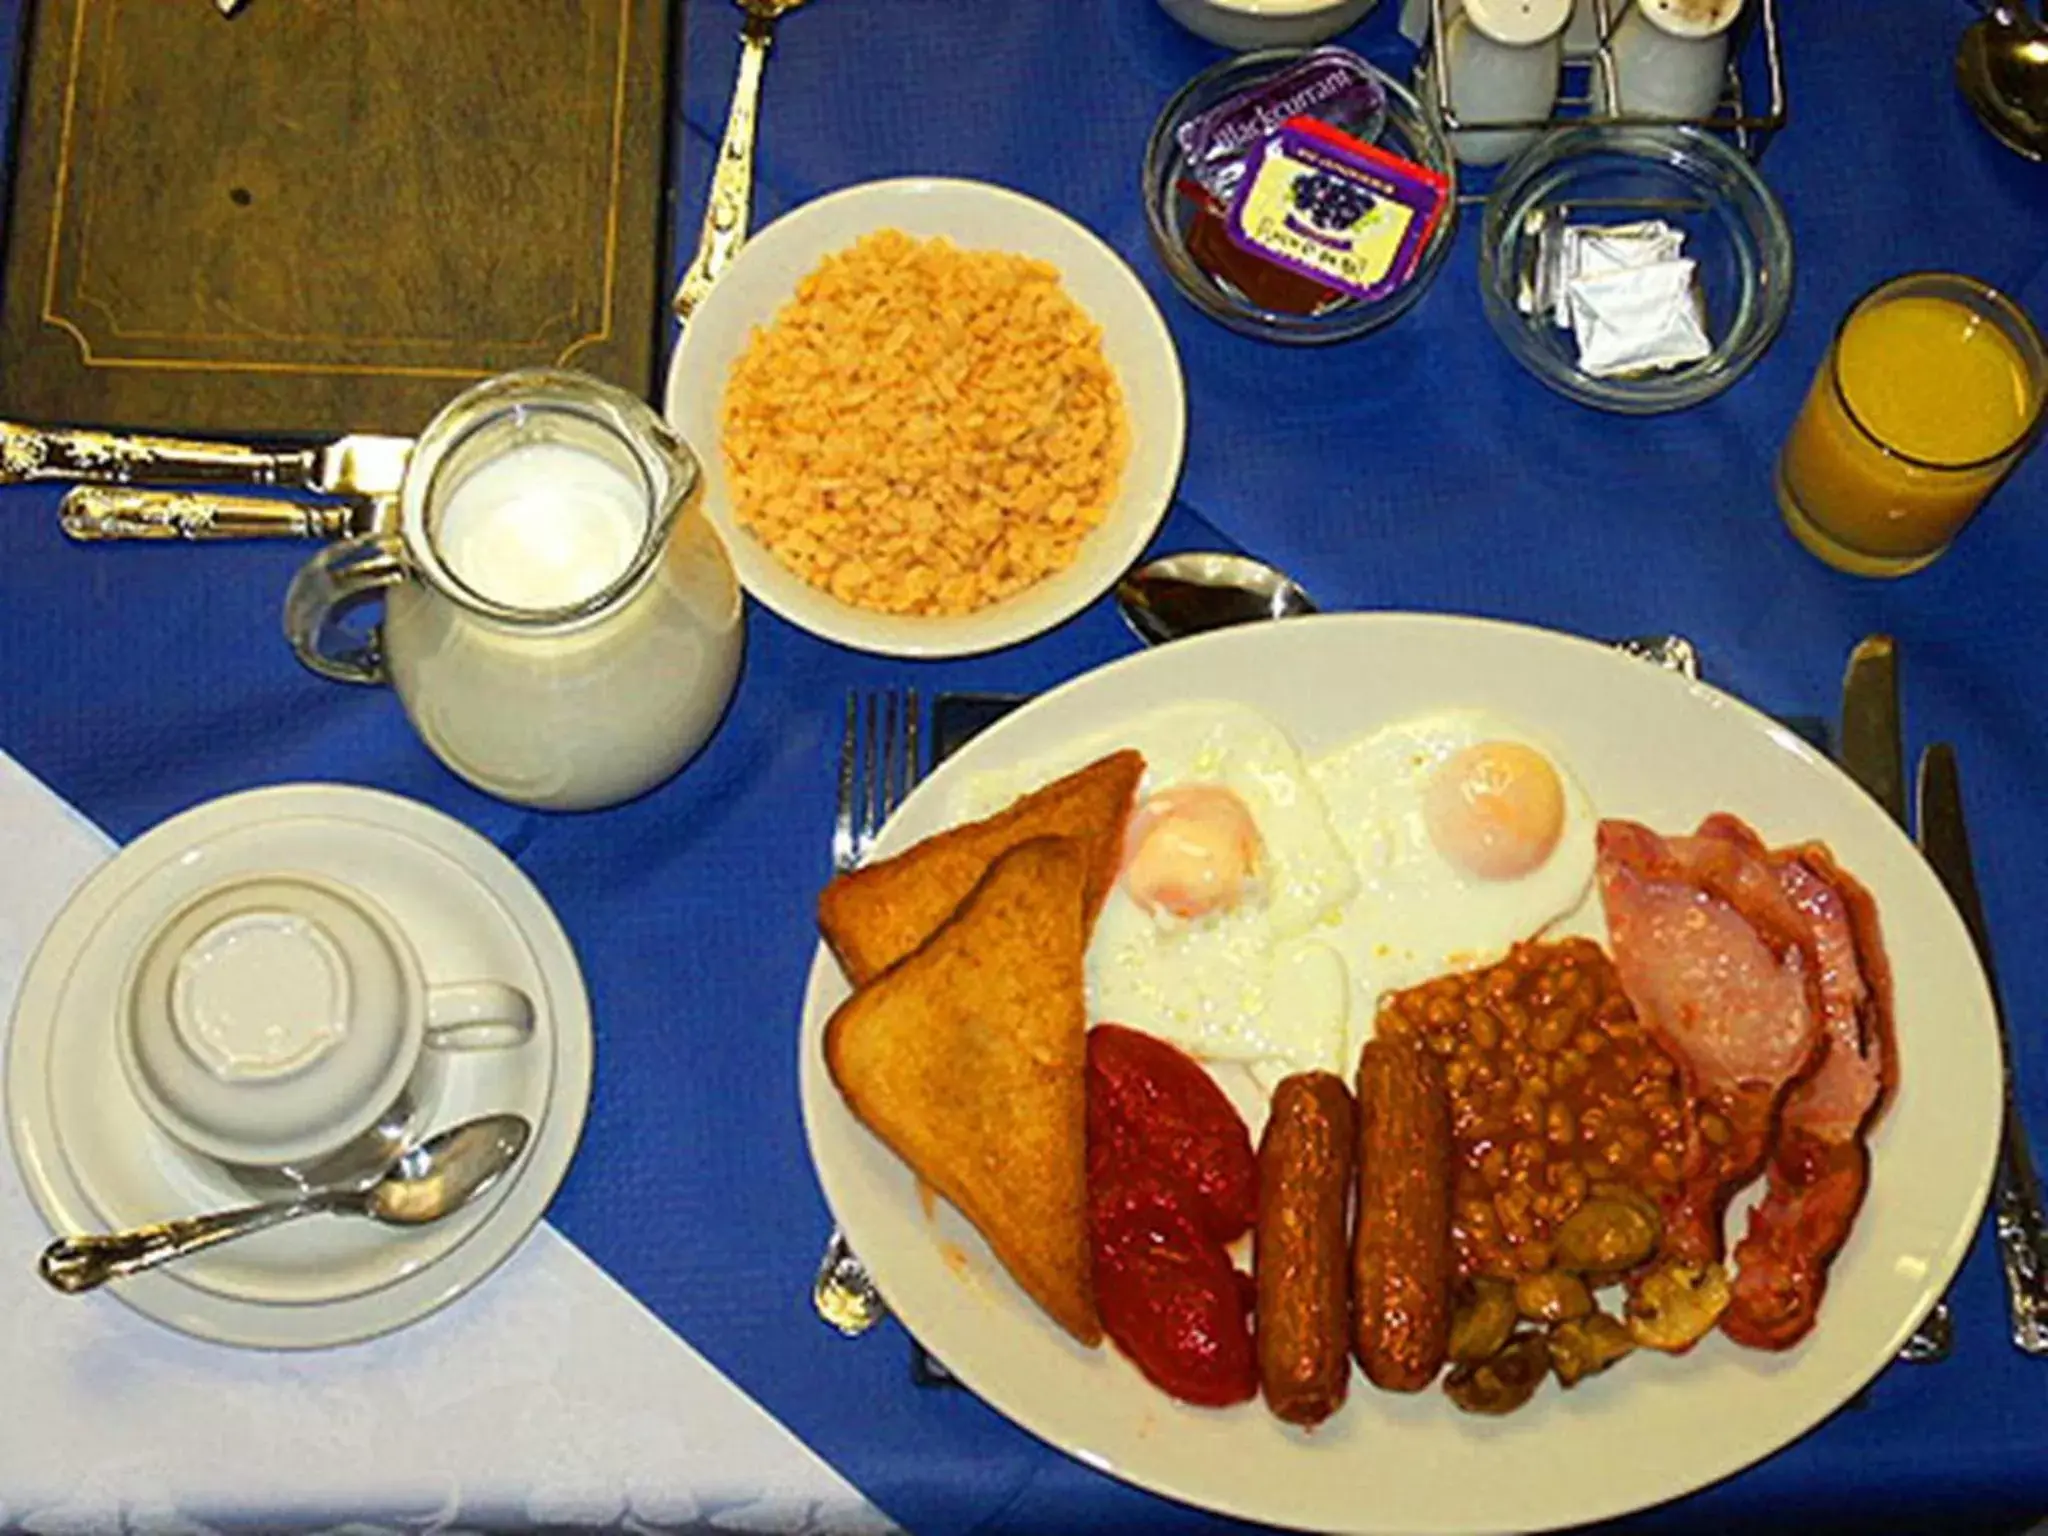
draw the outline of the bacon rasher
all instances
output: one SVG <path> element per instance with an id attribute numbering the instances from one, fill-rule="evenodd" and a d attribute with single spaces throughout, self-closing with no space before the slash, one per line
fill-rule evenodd
<path id="1" fill-rule="evenodd" d="M 1666 1201 L 1664 1255 L 1683 1264 L 1706 1265 L 1722 1259 L 1724 1215 L 1730 1198 L 1761 1172 L 1775 1135 L 1778 1107 L 1793 1084 L 1816 1066 L 1823 1045 L 1811 924 L 1787 897 L 1767 859 L 1735 839 L 1708 835 L 1667 839 L 1633 822 L 1602 821 L 1598 834 L 1598 874 L 1617 970 L 1643 1024 L 1678 1063 L 1693 1106 L 1692 1144 L 1677 1191 Z"/>
<path id="2" fill-rule="evenodd" d="M 1691 837 L 1664 838 L 1634 823 L 1610 821 L 1600 827 L 1600 881 L 1617 967 L 1645 1025 L 1679 1063 L 1693 1102 L 1691 1149 L 1679 1188 L 1667 1203 L 1665 1253 L 1682 1263 L 1707 1264 L 1722 1258 L 1725 1211 L 1733 1195 L 1767 1169 L 1768 1185 L 1735 1252 L 1734 1298 L 1721 1324 L 1732 1339 L 1753 1347 L 1785 1349 L 1812 1328 L 1830 1262 L 1844 1243 L 1868 1182 L 1865 1137 L 1887 1102 L 1895 1077 L 1888 971 L 1872 899 L 1817 843 L 1773 852 L 1739 819 L 1710 816 Z"/>
<path id="3" fill-rule="evenodd" d="M 1821 994 L 1827 1044 L 1821 1067 L 1787 1094 L 1768 1166 L 1768 1186 L 1733 1254 L 1738 1270 L 1723 1329 L 1733 1340 L 1752 1347 L 1783 1350 L 1803 1338 L 1815 1322 L 1832 1261 L 1846 1241 L 1867 1189 L 1869 1163 L 1866 1138 L 1888 1105 L 1897 1078 L 1890 976 L 1873 899 L 1817 844 L 1774 852 L 1770 859 L 1789 895 L 1812 919 L 1822 961 Z"/>

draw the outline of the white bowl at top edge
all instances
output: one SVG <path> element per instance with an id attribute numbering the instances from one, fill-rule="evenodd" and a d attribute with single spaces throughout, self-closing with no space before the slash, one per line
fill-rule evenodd
<path id="1" fill-rule="evenodd" d="M 904 178 L 860 184 L 819 198 L 782 216 L 749 242 L 689 319 L 671 361 L 663 414 L 703 462 L 706 514 L 725 542 L 745 590 L 779 615 L 814 634 L 857 650 L 922 659 L 970 655 L 1021 642 L 1057 626 L 1103 594 L 1146 547 L 1171 502 L 1184 452 L 1186 411 L 1183 378 L 1171 335 L 1152 300 L 1128 264 L 1091 230 L 1052 207 L 1009 189 L 962 179 Z M 921 238 L 944 235 L 963 248 L 1002 250 L 1043 260 L 1060 269 L 1067 293 L 1101 326 L 1104 355 L 1121 382 L 1131 443 L 1116 499 L 1071 566 L 1023 591 L 971 614 L 955 616 L 896 615 L 855 607 L 803 581 L 737 522 L 728 492 L 720 438 L 720 407 L 730 370 L 755 327 L 767 324 L 822 259 L 872 232 L 893 228 Z"/>
<path id="2" fill-rule="evenodd" d="M 1178 23 L 1208 40 L 1239 51 L 1285 46 L 1306 46 L 1328 40 L 1355 24 L 1373 9 L 1378 0 L 1158 0 L 1163 10 Z"/>

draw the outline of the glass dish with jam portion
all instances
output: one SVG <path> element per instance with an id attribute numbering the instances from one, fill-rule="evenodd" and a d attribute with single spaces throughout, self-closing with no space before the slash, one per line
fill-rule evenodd
<path id="1" fill-rule="evenodd" d="M 1199 309 L 1228 328 L 1254 338 L 1292 344 L 1328 343 L 1351 339 L 1388 325 L 1412 308 L 1431 286 L 1454 238 L 1457 219 L 1455 163 L 1443 133 L 1426 119 L 1419 101 L 1398 82 L 1377 69 L 1370 72 L 1385 96 L 1385 116 L 1375 147 L 1441 175 L 1449 184 L 1446 203 L 1406 282 L 1375 301 L 1357 299 L 1237 248 L 1226 230 L 1226 210 L 1193 177 L 1177 133 L 1183 125 L 1297 64 L 1305 50 L 1279 47 L 1225 60 L 1193 78 L 1166 104 L 1152 130 L 1145 154 L 1142 190 L 1151 242 L 1173 284 Z"/>

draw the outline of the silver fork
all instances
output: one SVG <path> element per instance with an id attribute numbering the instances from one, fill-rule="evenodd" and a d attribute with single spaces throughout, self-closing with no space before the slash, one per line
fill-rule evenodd
<path id="1" fill-rule="evenodd" d="M 837 801 L 832 840 L 833 865 L 838 874 L 853 869 L 863 860 L 881 827 L 922 774 L 918 694 L 913 690 L 848 695 L 839 762 Z M 866 1332 L 885 1316 L 888 1310 L 865 1267 L 836 1227 L 828 1240 L 812 1289 L 813 1306 L 821 1318 L 851 1338 Z"/>

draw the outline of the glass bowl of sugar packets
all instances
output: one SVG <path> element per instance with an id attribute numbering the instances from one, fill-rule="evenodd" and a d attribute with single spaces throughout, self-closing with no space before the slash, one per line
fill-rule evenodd
<path id="1" fill-rule="evenodd" d="M 1787 315 L 1793 278 L 1793 244 L 1782 208 L 1749 161 L 1720 137 L 1686 126 L 1589 123 L 1547 132 L 1501 173 L 1487 200 L 1482 229 L 1480 284 L 1487 317 L 1506 349 L 1545 385 L 1582 404 L 1625 414 L 1657 414 L 1702 403 L 1734 384 L 1768 348 Z"/>

